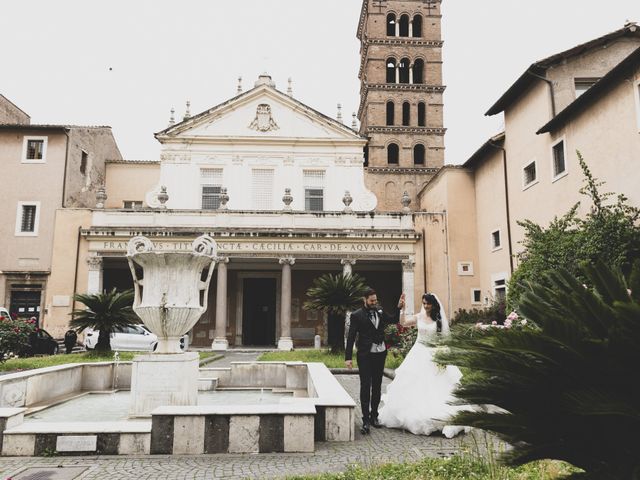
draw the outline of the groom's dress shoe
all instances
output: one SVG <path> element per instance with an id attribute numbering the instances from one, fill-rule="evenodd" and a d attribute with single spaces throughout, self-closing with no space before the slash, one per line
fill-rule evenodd
<path id="1" fill-rule="evenodd" d="M 376 428 L 382 428 L 383 426 L 380 422 L 377 417 L 375 417 L 371 419 L 371 426 L 375 427 Z"/>
<path id="2" fill-rule="evenodd" d="M 360 432 L 361 430 L 361 434 L 365 435 L 370 433 L 370 423 L 365 421 L 362 426 Z"/>

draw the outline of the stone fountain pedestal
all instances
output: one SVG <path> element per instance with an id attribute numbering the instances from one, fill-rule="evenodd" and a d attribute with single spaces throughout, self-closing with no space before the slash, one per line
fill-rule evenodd
<path id="1" fill-rule="evenodd" d="M 199 355 L 195 353 L 182 353 L 180 347 L 180 337 L 189 331 L 207 309 L 208 290 L 212 274 L 216 264 L 216 244 L 209 236 L 201 236 L 193 242 L 192 251 L 167 251 L 157 250 L 151 241 L 144 237 L 135 237 L 129 243 L 127 256 L 134 283 L 135 296 L 133 309 L 150 331 L 158 336 L 158 344 L 154 353 L 136 356 L 133 361 L 132 373 L 130 415 L 135 417 L 150 416 L 153 410 L 161 406 L 197 406 L 199 369 Z"/>
<path id="2" fill-rule="evenodd" d="M 199 369 L 199 355 L 193 351 L 187 353 L 159 355 L 153 354 L 136 356 L 133 360 L 132 371 L 131 400 L 130 415 L 135 417 L 148 416 L 156 408 L 160 406 L 190 406 L 197 405 Z"/>

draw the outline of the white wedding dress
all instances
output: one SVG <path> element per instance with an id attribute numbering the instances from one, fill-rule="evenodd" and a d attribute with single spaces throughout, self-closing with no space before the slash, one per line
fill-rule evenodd
<path id="1" fill-rule="evenodd" d="M 417 317 L 418 338 L 402 363 L 395 371 L 395 379 L 387 386 L 386 393 L 381 397 L 384 403 L 379 413 L 379 420 L 385 427 L 405 429 L 415 434 L 428 435 L 440 430 L 448 439 L 463 431 L 469 431 L 470 427 L 447 425 L 446 420 L 465 407 L 448 405 L 454 398 L 452 394 L 462 376 L 461 370 L 454 366 L 440 367 L 433 359 L 435 349 L 427 345 L 437 334 L 437 324 L 426 317 L 424 310 Z"/>

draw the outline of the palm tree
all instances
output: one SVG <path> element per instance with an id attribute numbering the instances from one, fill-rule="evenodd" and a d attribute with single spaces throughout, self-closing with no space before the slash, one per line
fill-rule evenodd
<path id="1" fill-rule="evenodd" d="M 99 334 L 96 351 L 111 351 L 110 336 L 115 329 L 140 323 L 132 308 L 134 296 L 133 290 L 118 292 L 114 289 L 109 292 L 93 294 L 76 294 L 74 299 L 85 305 L 87 309 L 77 309 L 73 311 L 70 326 L 80 332 L 88 328 L 99 330 Z"/>
<path id="2" fill-rule="evenodd" d="M 339 275 L 325 274 L 315 279 L 312 286 L 307 290 L 306 294 L 309 299 L 304 304 L 304 309 L 326 312 L 328 316 L 328 338 L 332 353 L 344 351 L 344 339 L 345 317 L 347 312 L 356 308 L 361 304 L 363 295 L 367 288 L 364 279 L 356 274 L 351 275 Z"/>
<path id="3" fill-rule="evenodd" d="M 569 462 L 585 471 L 570 478 L 609 479 L 640 478 L 640 443 L 636 437 L 640 428 L 640 383 L 637 379 L 640 357 L 640 261 L 636 261 L 628 281 L 621 274 L 602 263 L 582 265 L 582 272 L 591 286 L 587 287 L 566 271 L 558 271 L 549 275 L 544 282 L 533 286 L 522 297 L 520 311 L 536 328 L 497 329 L 471 336 L 458 335 L 449 340 L 450 351 L 440 356 L 441 361 L 464 367 L 472 373 L 464 378 L 461 387 L 455 392 L 461 404 L 495 405 L 503 411 L 478 411 L 459 414 L 452 420 L 455 424 L 472 426 L 493 432 L 514 447 L 504 457 L 507 463 L 518 465 L 541 459 L 557 459 Z"/>

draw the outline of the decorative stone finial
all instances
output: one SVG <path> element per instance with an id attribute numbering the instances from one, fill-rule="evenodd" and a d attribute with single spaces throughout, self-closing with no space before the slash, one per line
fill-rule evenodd
<path id="1" fill-rule="evenodd" d="M 238 78 L 237 92 L 238 94 L 243 92 L 242 82 L 242 78 L 240 75 Z"/>
<path id="2" fill-rule="evenodd" d="M 165 204 L 169 200 L 169 196 L 167 193 L 167 187 L 165 186 L 161 186 L 160 192 L 157 196 L 157 198 L 160 203 L 161 204 L 159 208 L 165 209 L 167 208 Z"/>
<path id="3" fill-rule="evenodd" d="M 351 213 L 352 211 L 351 206 L 350 208 L 351 203 L 352 205 L 353 199 L 349 191 L 347 190 L 344 195 L 342 199 L 342 201 L 345 206 L 343 210 L 344 213 Z"/>
<path id="4" fill-rule="evenodd" d="M 96 208 L 98 209 L 102 209 L 105 207 L 105 203 L 108 197 L 107 196 L 104 186 L 101 186 L 96 192 Z"/>
<path id="5" fill-rule="evenodd" d="M 352 115 L 352 129 L 356 130 L 358 126 L 357 123 L 357 117 L 356 112 L 353 112 Z"/>
<path id="6" fill-rule="evenodd" d="M 227 204 L 229 200 L 230 197 L 227 193 L 227 188 L 225 187 L 221 187 L 220 198 L 220 204 L 219 209 L 222 210 L 226 210 L 228 209 Z"/>
<path id="7" fill-rule="evenodd" d="M 405 191 L 402 196 L 401 203 L 403 205 L 402 212 L 405 213 L 410 213 L 411 209 L 410 211 L 409 205 L 410 205 L 412 201 L 407 191 Z"/>
<path id="8" fill-rule="evenodd" d="M 267 73 L 266 72 L 264 73 L 258 77 L 258 79 L 255 83 L 255 87 L 257 87 L 263 85 L 267 85 L 273 88 L 277 87 L 276 86 L 275 82 L 273 81 L 271 76 Z"/>
<path id="9" fill-rule="evenodd" d="M 184 115 L 183 120 L 187 120 L 191 117 L 190 110 L 190 102 L 188 99 L 186 102 L 186 110 Z"/>
<path id="10" fill-rule="evenodd" d="M 172 107 L 170 111 L 169 127 L 175 125 L 175 109 Z"/>
<path id="11" fill-rule="evenodd" d="M 340 121 L 338 122 L 343 123 L 342 110 L 342 106 L 339 102 L 337 105 L 337 121 Z"/>
<path id="12" fill-rule="evenodd" d="M 288 83 L 287 94 L 290 96 L 292 96 L 292 79 L 290 76 L 288 79 Z"/>
<path id="13" fill-rule="evenodd" d="M 291 189 L 289 188 L 285 188 L 285 192 L 283 197 L 282 198 L 283 204 L 284 202 L 284 206 L 283 210 L 291 210 L 291 204 L 293 200 L 293 196 L 291 194 Z"/>

